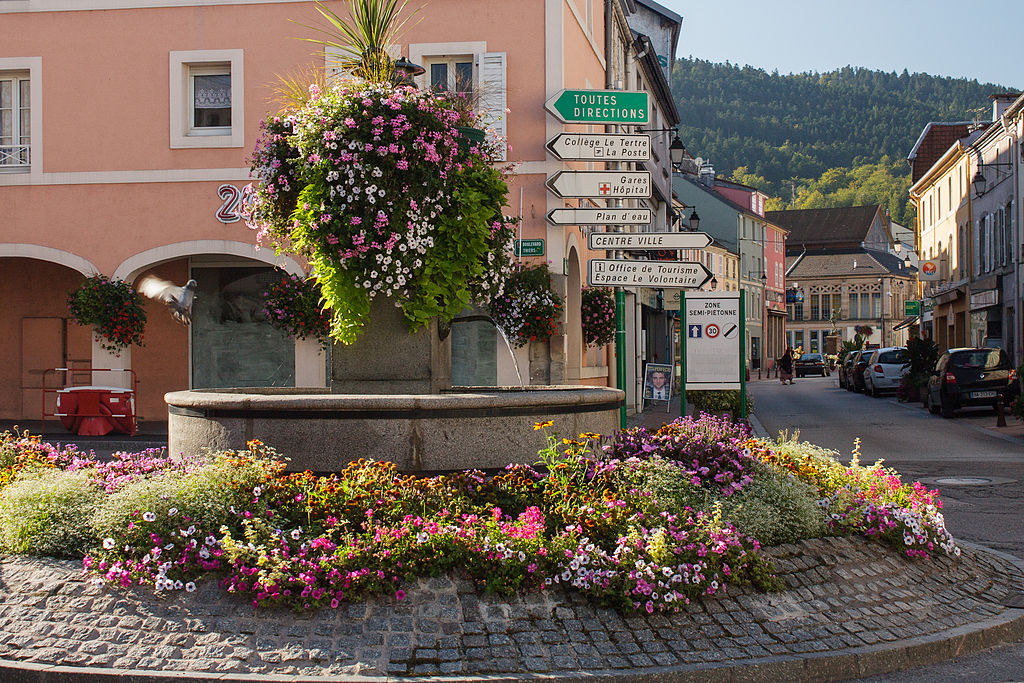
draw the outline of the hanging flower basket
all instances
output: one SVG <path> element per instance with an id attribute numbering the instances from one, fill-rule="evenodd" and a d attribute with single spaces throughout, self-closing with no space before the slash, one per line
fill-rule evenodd
<path id="1" fill-rule="evenodd" d="M 521 347 L 531 341 L 548 341 L 557 329 L 557 324 L 561 316 L 563 301 L 558 295 L 550 290 L 550 273 L 546 265 L 524 269 L 510 277 L 502 293 L 494 298 L 490 307 L 491 317 L 504 332 L 513 346 Z"/>
<path id="2" fill-rule="evenodd" d="M 612 342 L 616 331 L 615 310 L 615 304 L 613 292 L 607 288 L 584 287 L 581 293 L 581 317 L 584 343 L 588 345 L 603 346 Z"/>
<path id="3" fill-rule="evenodd" d="M 67 302 L 71 319 L 79 325 L 92 327 L 97 339 L 103 348 L 113 353 L 119 353 L 125 348 L 133 344 L 142 346 L 146 317 L 141 296 L 127 283 L 122 280 L 112 280 L 103 275 L 97 275 L 86 278 L 78 289 L 69 292 Z"/>
<path id="4" fill-rule="evenodd" d="M 325 347 L 329 344 L 330 314 L 322 308 L 320 301 L 320 292 L 315 278 L 302 278 L 292 274 L 287 274 L 277 281 L 270 284 L 265 292 L 265 313 L 272 326 L 283 332 L 289 337 L 297 339 L 315 338 Z"/>
<path id="5" fill-rule="evenodd" d="M 300 107 L 267 118 L 252 161 L 253 201 L 246 213 L 247 223 L 280 249 L 298 253 L 308 260 L 316 274 L 324 304 L 331 312 L 330 336 L 338 342 L 352 343 L 366 322 L 373 296 L 391 297 L 414 331 L 436 317 L 448 322 L 471 301 L 487 304 L 499 291 L 512 269 L 513 220 L 502 215 L 508 189 L 503 171 L 490 167 L 485 143 L 460 147 L 461 136 L 456 126 L 465 121 L 442 95 L 384 83 L 347 82 L 322 90 L 312 85 L 309 99 Z"/>

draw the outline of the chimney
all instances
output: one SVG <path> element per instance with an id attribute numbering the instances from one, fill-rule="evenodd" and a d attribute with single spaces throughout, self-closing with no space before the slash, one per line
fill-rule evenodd
<path id="1" fill-rule="evenodd" d="M 993 102 L 992 122 L 997 122 L 1004 112 L 1020 95 L 1019 93 L 998 93 L 988 96 Z"/>
<path id="2" fill-rule="evenodd" d="M 714 186 L 715 171 L 713 165 L 708 161 L 704 161 L 700 164 L 699 171 L 699 178 L 701 183 L 710 188 Z"/>

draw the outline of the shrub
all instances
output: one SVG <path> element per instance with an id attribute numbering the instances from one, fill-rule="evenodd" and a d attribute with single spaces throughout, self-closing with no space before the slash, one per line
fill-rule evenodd
<path id="1" fill-rule="evenodd" d="M 687 391 L 687 400 L 693 404 L 696 413 L 728 413 L 737 418 L 740 414 L 740 392 L 736 390 L 709 390 L 707 391 Z M 751 413 L 754 404 L 752 396 L 748 393 L 746 398 L 747 402 L 747 415 Z"/>
<path id="2" fill-rule="evenodd" d="M 723 501 L 723 517 L 743 533 L 755 537 L 764 545 L 776 545 L 824 535 L 825 531 L 824 516 L 817 500 L 815 488 L 788 473 L 773 471 L 765 467 L 764 472 L 755 477 L 753 482 L 737 495 Z"/>
<path id="3" fill-rule="evenodd" d="M 68 472 L 54 469 L 25 473 L 0 492 L 0 540 L 5 550 L 9 552 L 60 557 L 82 557 L 87 549 L 95 545 L 96 539 L 89 523 L 103 496 L 103 492 L 91 483 L 88 471 Z"/>

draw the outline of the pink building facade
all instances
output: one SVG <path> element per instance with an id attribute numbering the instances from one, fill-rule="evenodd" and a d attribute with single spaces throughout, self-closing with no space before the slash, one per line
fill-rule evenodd
<path id="1" fill-rule="evenodd" d="M 261 293 L 281 272 L 304 273 L 302 260 L 256 247 L 254 233 L 233 214 L 249 175 L 248 160 L 264 116 L 280 108 L 273 100 L 277 77 L 330 63 L 322 48 L 294 37 L 311 37 L 319 18 L 312 3 L 292 0 L 158 0 L 141 7 L 123 0 L 25 0 L 0 5 L 5 38 L 0 45 L 0 83 L 10 115 L 0 130 L 0 295 L 6 303 L 0 315 L 0 341 L 8 351 L 8 361 L 0 365 L 0 419 L 39 419 L 44 369 L 58 367 L 131 368 L 139 379 L 137 412 L 145 419 L 166 420 L 163 393 L 186 388 L 238 386 L 325 386 L 326 356 L 316 342 L 294 342 L 271 328 L 262 314 Z M 545 140 L 564 130 L 602 130 L 601 126 L 565 126 L 543 111 L 544 101 L 562 88 L 602 89 L 606 82 L 644 88 L 627 19 L 637 9 L 632 0 L 615 1 L 610 59 L 606 59 L 604 3 L 600 0 L 530 0 L 514 4 L 486 0 L 440 0 L 424 6 L 393 50 L 428 68 L 420 88 L 462 75 L 484 94 L 493 128 L 509 140 L 507 160 L 516 164 L 506 213 L 522 216 L 522 238 L 545 240 L 545 255 L 523 261 L 547 260 L 566 303 L 563 323 L 552 342 L 518 351 L 519 366 L 530 368 L 530 382 L 608 384 L 612 352 L 583 346 L 579 316 L 580 291 L 591 254 L 580 226 L 549 226 L 544 217 L 551 209 L 580 203 L 556 198 L 543 185 L 547 176 L 564 168 L 602 165 L 558 163 L 544 148 Z M 68 317 L 66 295 L 95 272 L 133 283 L 148 273 L 179 283 L 194 277 L 200 284 L 191 328 L 175 323 L 160 304 L 148 302 L 145 345 L 111 355 Z M 477 329 L 460 341 L 467 383 L 515 384 L 511 356 L 489 333 Z M 668 203 L 652 199 L 657 230 L 668 227 Z M 655 150 L 667 165 L 667 136 L 654 136 Z M 652 121 L 666 120 L 652 96 Z M 341 14 L 348 3 L 327 2 Z"/>

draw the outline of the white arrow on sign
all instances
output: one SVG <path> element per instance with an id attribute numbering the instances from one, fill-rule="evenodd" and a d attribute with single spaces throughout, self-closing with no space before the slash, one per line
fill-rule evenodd
<path id="1" fill-rule="evenodd" d="M 661 249 L 665 250 L 682 249 L 704 249 L 712 243 L 712 237 L 706 233 L 605 233 L 591 233 L 588 238 L 588 247 L 593 250 L 622 250 Z"/>
<path id="2" fill-rule="evenodd" d="M 547 216 L 547 221 L 553 225 L 638 225 L 651 223 L 653 219 L 653 210 L 643 208 L 620 208 L 562 208 L 550 210 Z"/>
<path id="3" fill-rule="evenodd" d="M 650 159 L 651 140 L 649 135 L 632 134 L 562 133 L 546 142 L 546 148 L 560 160 L 570 160 L 645 161 Z"/>
<path id="4" fill-rule="evenodd" d="M 546 186 L 559 198 L 628 198 L 635 197 L 644 198 L 651 197 L 651 173 L 646 171 L 560 171 L 546 180 Z"/>
<path id="5" fill-rule="evenodd" d="M 645 261 L 633 260 L 592 259 L 588 263 L 588 286 L 646 287 L 692 289 L 698 289 L 712 279 L 712 273 L 700 262 Z"/>

